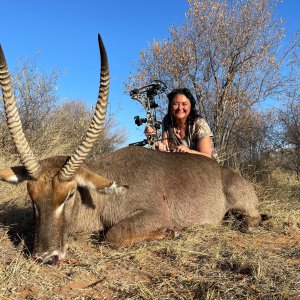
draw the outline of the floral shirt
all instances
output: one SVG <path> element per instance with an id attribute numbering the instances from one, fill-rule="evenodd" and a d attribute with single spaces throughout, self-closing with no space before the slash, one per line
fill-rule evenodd
<path id="1" fill-rule="evenodd" d="M 208 137 L 213 137 L 212 131 L 211 130 L 208 124 L 205 119 L 199 117 L 194 121 L 187 125 L 187 132 L 184 138 L 182 139 L 180 138 L 175 134 L 173 126 L 170 124 L 164 124 L 167 122 L 163 122 L 164 126 L 163 131 L 166 131 L 170 150 L 174 149 L 177 145 L 183 144 L 187 145 L 190 149 L 197 150 L 197 147 L 198 141 L 205 137 L 210 136 Z"/>

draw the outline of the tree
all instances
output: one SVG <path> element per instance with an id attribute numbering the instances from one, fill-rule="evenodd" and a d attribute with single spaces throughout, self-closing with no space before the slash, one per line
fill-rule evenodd
<path id="1" fill-rule="evenodd" d="M 285 157 L 284 162 L 282 165 L 285 169 L 290 170 L 296 172 L 298 180 L 300 179 L 300 95 L 295 92 L 289 93 L 286 100 L 286 104 L 283 108 L 279 109 L 278 114 L 279 123 L 281 126 L 281 139 L 284 146 L 282 149 Z"/>
<path id="2" fill-rule="evenodd" d="M 55 155 L 70 155 L 80 142 L 86 132 L 94 111 L 87 108 L 86 104 L 82 101 L 71 101 L 58 105 L 57 84 L 59 73 L 54 70 L 47 74 L 39 71 L 34 60 L 28 60 L 21 65 L 18 70 L 12 77 L 13 87 L 19 111 L 23 129 L 30 145 L 39 158 L 43 158 Z M 89 156 L 97 156 L 99 153 L 112 151 L 126 141 L 126 134 L 123 129 L 115 130 L 117 125 L 116 119 L 112 113 L 107 113 L 106 120 L 103 131 L 95 144 Z M 2 100 L 0 101 L 0 136 L 1 146 L 0 150 L 4 156 L 9 156 L 9 154 L 17 155 L 14 145 L 9 134 Z"/>
<path id="3" fill-rule="evenodd" d="M 71 101 L 60 105 L 50 114 L 46 133 L 38 138 L 45 139 L 46 148 L 41 153 L 47 153 L 47 156 L 58 154 L 62 155 L 63 154 L 68 155 L 72 154 L 74 150 L 80 142 L 86 133 L 94 112 L 93 108 L 89 110 L 84 101 Z M 107 113 L 106 119 L 103 130 L 94 145 L 89 155 L 93 157 L 105 152 L 110 152 L 116 149 L 121 144 L 125 142 L 126 138 L 126 134 L 123 129 L 115 130 L 117 124 L 115 116 L 111 113 Z"/>
<path id="4" fill-rule="evenodd" d="M 58 99 L 56 93 L 56 89 L 58 76 L 58 72 L 54 70 L 48 74 L 40 72 L 36 64 L 35 59 L 29 59 L 28 61 L 23 61 L 14 74 L 12 74 L 12 84 L 22 124 L 23 129 L 29 141 L 34 145 L 38 136 L 37 132 L 43 132 L 48 123 L 48 117 L 51 110 L 55 109 L 55 105 Z M 10 153 L 15 155 L 15 149 L 6 124 L 6 119 L 2 99 L 0 105 L 1 126 L 2 136 L 1 134 L 2 149 L 5 154 Z"/>
<path id="5" fill-rule="evenodd" d="M 23 63 L 13 77 L 13 89 L 18 105 L 20 116 L 22 120 L 22 125 L 25 132 L 35 131 L 45 126 L 45 122 L 49 113 L 55 109 L 56 102 L 59 100 L 56 94 L 57 81 L 59 75 L 58 71 L 54 70 L 47 74 L 40 72 L 36 64 L 35 60 L 30 60 L 23 62 Z"/>
<path id="6" fill-rule="evenodd" d="M 288 69 L 283 75 L 280 68 L 290 62 L 293 51 L 298 45 L 298 40 L 291 42 L 283 51 L 282 42 L 284 31 L 280 19 L 275 19 L 272 14 L 276 5 L 275 1 L 265 0 L 242 1 L 198 0 L 187 0 L 190 7 L 186 15 L 186 22 L 180 26 L 170 28 L 170 36 L 162 41 L 153 41 L 149 48 L 140 52 L 139 58 L 127 84 L 127 89 L 145 84 L 155 79 L 163 80 L 170 88 L 182 86 L 189 87 L 197 99 L 201 113 L 207 120 L 214 132 L 214 141 L 218 152 L 219 160 L 225 162 L 235 153 L 240 152 L 237 132 L 240 134 L 249 132 L 249 128 L 257 130 L 258 117 L 257 109 L 260 103 L 281 92 L 290 79 Z M 166 108 L 166 103 L 161 103 L 162 107 Z M 247 141 L 248 135 L 242 136 Z M 248 117 L 256 114 L 255 118 Z"/>

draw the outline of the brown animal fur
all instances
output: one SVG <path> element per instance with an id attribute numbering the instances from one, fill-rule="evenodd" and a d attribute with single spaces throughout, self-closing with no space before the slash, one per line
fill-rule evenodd
<path id="1" fill-rule="evenodd" d="M 57 181 L 57 172 L 67 159 L 64 157 L 50 158 L 40 162 L 44 171 L 38 179 L 28 181 L 28 192 L 32 199 L 36 214 L 36 225 L 35 254 L 42 257 L 49 254 L 58 255 L 61 260 L 65 256 L 68 232 L 84 231 L 88 232 L 106 230 L 106 238 L 108 242 L 117 245 L 126 245 L 145 240 L 162 238 L 170 232 L 174 233 L 181 228 L 197 224 L 217 224 L 222 220 L 226 212 L 230 210 L 241 212 L 244 216 L 245 226 L 253 226 L 258 224 L 260 220 L 258 200 L 251 184 L 245 180 L 236 172 L 229 168 L 223 167 L 207 157 L 189 154 L 161 152 L 140 147 L 128 147 L 109 154 L 104 154 L 94 160 L 89 160 L 76 172 L 74 180 L 66 183 Z M 112 178 L 119 183 L 129 186 L 128 192 L 117 195 L 100 195 L 92 185 L 97 177 L 96 171 L 107 178 Z"/>

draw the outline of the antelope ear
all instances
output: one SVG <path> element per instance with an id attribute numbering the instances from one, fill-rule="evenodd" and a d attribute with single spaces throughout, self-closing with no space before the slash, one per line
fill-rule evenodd
<path id="1" fill-rule="evenodd" d="M 0 169 L 0 180 L 6 182 L 13 184 L 17 184 L 22 182 L 25 181 L 30 180 L 32 179 L 27 172 L 27 171 L 24 166 L 17 166 L 13 167 L 4 169 Z"/>
<path id="2" fill-rule="evenodd" d="M 109 180 L 106 178 L 93 172 L 87 168 L 81 167 L 78 170 L 75 175 L 75 180 L 77 181 L 77 185 L 81 187 L 86 187 L 92 189 L 94 189 L 101 193 L 108 194 L 122 194 L 126 192 L 128 188 L 128 186 L 124 185 L 118 185 L 116 182 Z"/>

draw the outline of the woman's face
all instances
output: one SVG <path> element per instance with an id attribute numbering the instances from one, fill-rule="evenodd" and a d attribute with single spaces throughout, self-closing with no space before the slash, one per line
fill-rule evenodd
<path id="1" fill-rule="evenodd" d="M 176 120 L 185 121 L 188 117 L 190 113 L 191 109 L 191 104 L 190 100 L 184 95 L 182 94 L 178 94 L 173 98 L 172 105 L 172 110 L 171 112 L 173 116 L 174 116 Z"/>

